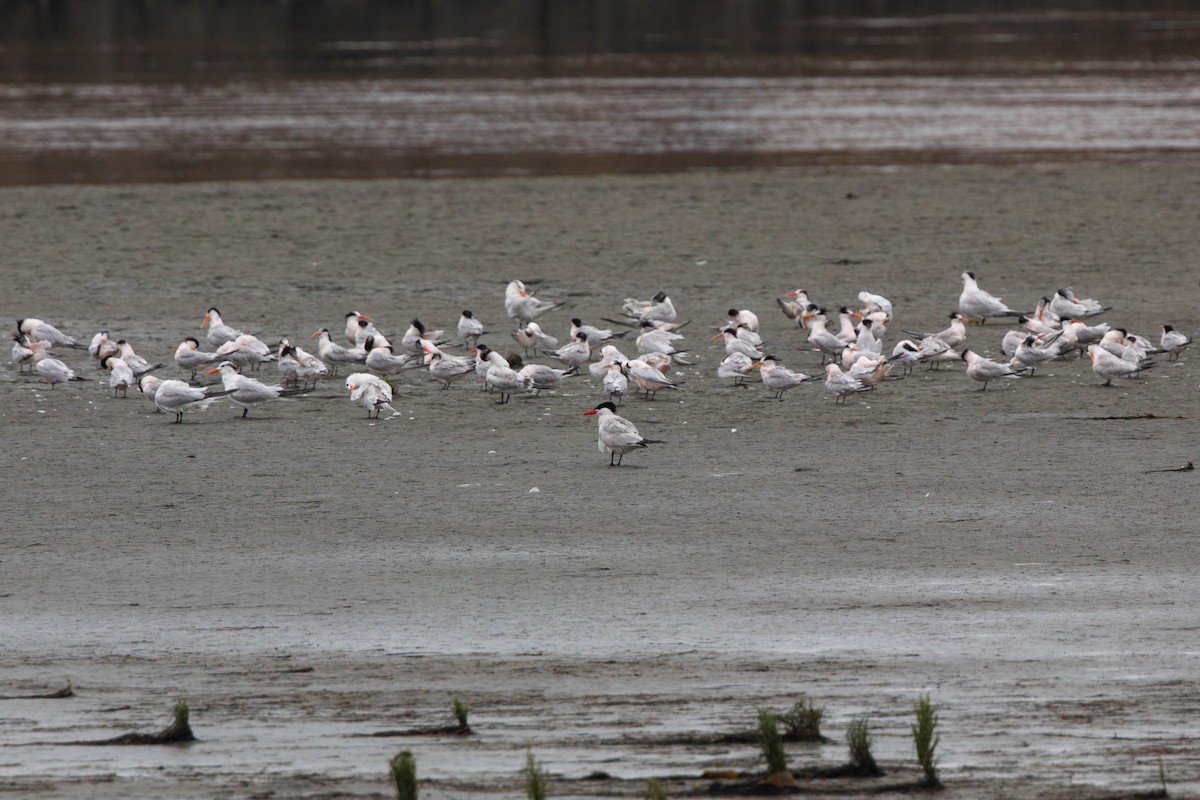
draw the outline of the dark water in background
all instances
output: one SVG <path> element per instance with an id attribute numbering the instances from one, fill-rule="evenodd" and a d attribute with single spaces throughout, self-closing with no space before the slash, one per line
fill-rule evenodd
<path id="1" fill-rule="evenodd" d="M 1079 159 L 1195 160 L 1200 153 L 1200 7 L 1192 3 L 830 2 L 570 0 L 242 3 L 62 0 L 6 4 L 0 14 L 0 184 L 327 177 L 614 172 L 827 164 L 947 163 Z"/>

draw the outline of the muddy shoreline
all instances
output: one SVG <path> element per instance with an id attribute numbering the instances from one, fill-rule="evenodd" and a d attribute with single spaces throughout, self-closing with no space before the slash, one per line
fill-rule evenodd
<path id="1" fill-rule="evenodd" d="M 956 797 L 1097 796 L 1155 789 L 1162 754 L 1173 797 L 1200 792 L 1191 715 L 1197 700 L 1195 473 L 1153 473 L 1197 456 L 1195 355 L 1104 390 L 1083 361 L 1058 361 L 1038 377 L 980 391 L 959 369 L 917 374 L 840 408 L 806 385 L 775 402 L 759 387 L 727 389 L 714 377 L 720 351 L 706 334 L 730 306 L 757 310 L 770 345 L 793 368 L 814 372 L 818 362 L 773 304 L 782 292 L 801 287 L 835 307 L 866 287 L 894 300 L 899 329 L 937 327 L 956 303 L 963 268 L 1009 302 L 1030 302 L 1062 285 L 1115 304 L 1106 320 L 1152 336 L 1164 321 L 1190 333 L 1200 328 L 1195 252 L 1200 172 L 1188 166 L 1088 165 L 1014 169 L 986 167 L 446 181 L 308 182 L 0 189 L 5 319 L 37 316 L 85 339 L 102 327 L 128 337 L 145 355 L 166 360 L 212 304 L 242 329 L 299 339 L 360 309 L 398 335 L 412 316 L 442 329 L 469 307 L 506 343 L 502 285 L 517 276 L 570 306 L 548 320 L 559 336 L 573 314 L 591 321 L 613 314 L 622 298 L 668 289 L 686 318 L 697 361 L 677 396 L 626 400 L 624 413 L 665 445 L 608 469 L 583 410 L 600 401 L 599 382 L 583 377 L 554 394 L 498 406 L 467 382 L 447 390 L 405 374 L 394 419 L 369 423 L 333 379 L 313 394 L 250 415 L 220 404 L 176 427 L 141 399 L 113 400 L 101 382 L 46 389 L 12 367 L 0 372 L 5 508 L 0 606 L 2 695 L 46 693 L 72 681 L 73 698 L 0 701 L 0 788 L 37 797 L 390 797 L 385 761 L 401 747 L 413 748 L 428 797 L 516 797 L 527 746 L 562 780 L 553 796 L 641 796 L 645 777 L 698 775 L 706 768 L 760 769 L 755 746 L 655 744 L 657 740 L 746 730 L 756 705 L 786 706 L 803 694 L 826 708 L 828 745 L 790 747 L 796 768 L 844 763 L 846 722 L 870 712 L 880 761 L 895 774 L 911 774 L 910 704 L 927 692 L 942 711 L 944 779 Z M 188 699 L 198 743 L 170 749 L 24 746 L 162 728 L 176 699 Z M 448 724 L 453 695 L 469 702 L 476 736 L 380 739 L 362 733 Z M 1003 324 L 970 330 L 980 350 L 996 352 Z M 600 770 L 622 781 L 571 783 Z M 670 783 L 672 797 L 705 789 Z M 86 357 L 65 356 L 94 378 Z"/>

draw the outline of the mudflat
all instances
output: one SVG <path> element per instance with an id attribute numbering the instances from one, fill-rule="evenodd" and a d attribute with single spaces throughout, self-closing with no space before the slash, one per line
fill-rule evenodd
<path id="1" fill-rule="evenodd" d="M 472 377 L 443 391 L 420 370 L 400 374 L 394 417 L 369 422 L 336 376 L 306 395 L 241 413 L 224 401 L 175 425 L 138 395 L 116 400 L 84 350 L 60 356 L 91 381 L 50 388 L 12 366 L 0 373 L 3 497 L 0 605 L 0 701 L 0 789 L 32 797 L 390 797 L 385 762 L 402 747 L 414 751 L 425 797 L 520 797 L 527 747 L 551 772 L 551 796 L 641 796 L 653 776 L 675 797 L 711 791 L 706 768 L 762 775 L 757 746 L 720 738 L 755 726 L 755 705 L 783 710 L 803 695 L 825 708 L 825 743 L 787 746 L 793 768 L 844 763 L 846 723 L 867 713 L 884 779 L 801 781 L 806 794 L 856 795 L 917 780 L 909 730 L 915 698 L 928 693 L 940 711 L 942 778 L 958 797 L 1092 796 L 1159 789 L 1159 756 L 1172 795 L 1200 792 L 1194 710 L 1200 701 L 1196 471 L 1169 472 L 1197 458 L 1196 353 L 1102 388 L 1085 358 L 1058 361 L 983 391 L 957 366 L 915 373 L 837 407 L 814 380 L 775 400 L 760 386 L 732 389 L 714 373 L 724 350 L 710 336 L 729 308 L 756 310 L 770 351 L 791 369 L 819 375 L 819 359 L 774 299 L 800 287 L 834 313 L 866 288 L 896 304 L 885 342 L 944 327 L 969 268 L 984 288 L 1022 309 L 1065 285 L 1114 307 L 1100 319 L 1157 340 L 1163 322 L 1190 334 L 1200 328 L 1196 235 L 1200 212 L 1200 170 L 1188 165 L 1060 165 L 433 181 L 296 182 L 0 189 L 4 319 L 40 317 L 83 340 L 105 328 L 180 378 L 170 356 L 212 305 L 241 330 L 301 342 L 323 325 L 338 334 L 349 310 L 367 312 L 395 342 L 412 317 L 450 332 L 464 307 L 486 323 L 492 347 L 515 350 L 501 295 L 512 278 L 565 305 L 541 322 L 562 339 L 573 315 L 593 324 L 616 316 L 622 299 L 667 291 L 685 319 L 690 365 L 675 367 L 680 390 L 625 400 L 620 411 L 658 444 L 610 469 L 585 411 L 605 398 L 597 378 L 571 378 L 561 390 L 497 405 Z M 96 747 L 62 744 L 164 727 L 176 699 L 187 698 L 198 742 L 172 747 Z M 419 732 L 448 722 L 454 696 L 471 706 L 471 737 Z M 969 347 L 997 357 L 1004 322 L 969 328 Z M 32 699 L 71 683 L 72 698 Z"/>

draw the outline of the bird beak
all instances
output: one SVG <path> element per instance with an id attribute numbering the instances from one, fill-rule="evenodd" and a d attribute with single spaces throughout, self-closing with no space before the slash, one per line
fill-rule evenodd
<path id="1" fill-rule="evenodd" d="M 201 325 L 202 330 L 207 324 L 209 322 L 210 316 L 209 314 L 206 314 L 203 319 Z"/>
<path id="2" fill-rule="evenodd" d="M 373 321 L 373 319 L 367 315 L 363 314 L 360 314 L 358 318 L 362 320 L 371 321 Z"/>
<path id="3" fill-rule="evenodd" d="M 722 338 L 724 334 L 724 332 L 720 332 L 711 337 L 711 340 L 715 341 L 716 340 Z"/>
<path id="4" fill-rule="evenodd" d="M 751 368 L 757 367 L 761 367 L 763 365 L 763 361 L 755 361 L 755 362 L 751 364 Z"/>
<path id="5" fill-rule="evenodd" d="M 206 375 L 210 375 L 218 372 L 221 370 L 218 368 L 213 368 L 205 373 Z"/>
<path id="6" fill-rule="evenodd" d="M 584 416 L 590 415 L 594 415 L 598 412 L 594 409 L 592 409 L 584 412 L 583 413 Z"/>
<path id="7" fill-rule="evenodd" d="M 311 334 L 309 338 L 318 338 L 322 332 L 318 330 Z"/>

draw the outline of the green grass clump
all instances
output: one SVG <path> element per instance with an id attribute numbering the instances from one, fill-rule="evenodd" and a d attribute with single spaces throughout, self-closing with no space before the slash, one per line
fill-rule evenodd
<path id="1" fill-rule="evenodd" d="M 794 704 L 790 710 L 778 715 L 779 720 L 784 726 L 788 735 L 793 738 L 809 740 L 821 740 L 820 725 L 824 712 L 824 708 L 815 706 L 810 699 L 803 697 Z"/>
<path id="2" fill-rule="evenodd" d="M 1158 775 L 1160 783 L 1160 796 L 1164 797 L 1168 797 L 1167 782 L 1166 771 L 1161 753 L 1158 757 Z"/>
<path id="3" fill-rule="evenodd" d="M 453 697 L 453 709 L 455 717 L 458 723 L 459 728 L 464 730 L 469 729 L 468 719 L 469 709 L 466 703 L 462 701 L 458 696 Z"/>
<path id="4" fill-rule="evenodd" d="M 415 759 L 410 750 L 402 750 L 389 761 L 391 776 L 396 788 L 398 800 L 415 800 L 418 796 Z"/>
<path id="5" fill-rule="evenodd" d="M 667 800 L 667 795 L 660 782 L 656 779 L 650 779 L 647 784 L 647 792 L 646 796 L 647 800 Z"/>
<path id="6" fill-rule="evenodd" d="M 915 705 L 916 721 L 911 727 L 918 762 L 925 775 L 924 784 L 927 788 L 936 789 L 943 788 L 937 773 L 937 760 L 935 753 L 941 737 L 936 731 L 939 721 L 938 716 L 927 695 L 921 695 Z"/>
<path id="7" fill-rule="evenodd" d="M 850 753 L 850 764 L 863 775 L 874 776 L 882 774 L 871 752 L 871 737 L 869 727 L 869 715 L 862 715 L 852 719 L 847 728 L 846 738 Z"/>
<path id="8" fill-rule="evenodd" d="M 546 792 L 547 776 L 542 763 L 534 756 L 531 748 L 527 754 L 526 764 L 523 771 L 526 778 L 526 788 L 528 800 L 544 800 L 547 796 Z"/>
<path id="9" fill-rule="evenodd" d="M 768 767 L 768 775 L 787 771 L 786 756 L 778 729 L 778 717 L 768 709 L 757 708 L 759 722 L 758 733 L 758 740 Z"/>

